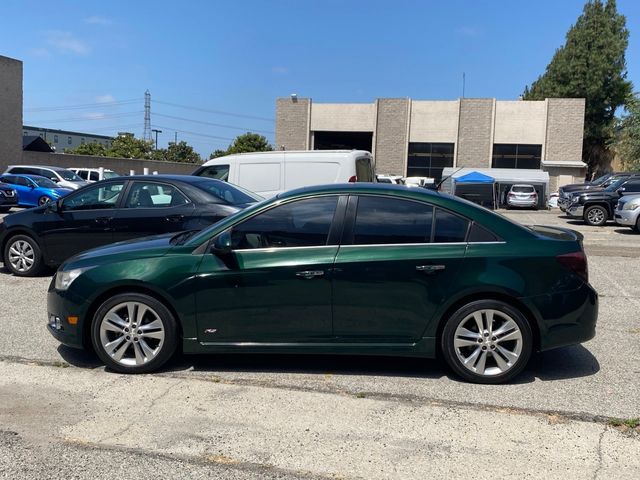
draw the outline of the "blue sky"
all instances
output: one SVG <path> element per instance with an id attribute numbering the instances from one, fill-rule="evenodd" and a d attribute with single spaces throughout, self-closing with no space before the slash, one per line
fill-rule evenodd
<path id="1" fill-rule="evenodd" d="M 505 0 L 393 0 L 167 1 L 31 1 L 3 0 L 0 21 L 0 54 L 24 61 L 24 122 L 32 125 L 108 134 L 123 130 L 142 135 L 144 90 L 152 92 L 152 125 L 163 130 L 158 142 L 163 146 L 176 135 L 192 144 L 203 156 L 228 144 L 232 138 L 246 130 L 259 131 L 273 141 L 275 98 L 295 93 L 322 102 L 370 102 L 379 97 L 410 97 L 416 99 L 455 99 L 462 95 L 462 73 L 466 72 L 466 96 L 514 99 L 541 73 L 582 10 L 583 0 L 547 0 L 527 1 Z M 627 54 L 629 77 L 640 90 L 640 4 L 635 0 L 618 0 L 618 10 L 627 16 L 631 42 Z M 166 103 L 197 107 L 201 110 L 180 108 Z"/>

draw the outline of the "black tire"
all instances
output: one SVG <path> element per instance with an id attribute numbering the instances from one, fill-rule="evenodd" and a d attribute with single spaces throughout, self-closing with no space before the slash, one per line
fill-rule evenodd
<path id="1" fill-rule="evenodd" d="M 6 213 L 10 211 L 11 207 L 0 207 L 0 213 Z"/>
<path id="2" fill-rule="evenodd" d="M 533 349 L 533 337 L 529 323 L 525 317 L 520 311 L 508 304 L 497 300 L 480 300 L 469 303 L 460 308 L 447 319 L 441 337 L 441 351 L 446 362 L 457 375 L 470 382 L 485 384 L 498 384 L 508 382 L 518 375 L 526 367 Z M 483 334 L 476 332 L 471 325 L 469 330 L 478 336 L 468 337 L 469 346 L 455 346 L 456 332 L 459 326 L 465 325 L 475 324 L 473 313 L 491 311 L 494 319 L 492 326 L 497 327 L 496 333 L 503 325 L 509 326 L 508 320 L 512 320 L 517 327 L 503 333 L 504 342 L 497 337 L 486 336 L 487 329 L 483 330 Z M 508 357 L 499 351 L 517 352 L 517 357 L 509 367 Z M 482 374 L 476 372 L 475 367 L 480 368 L 480 356 L 484 356 L 485 368 Z M 469 366 L 465 366 L 462 357 L 469 358 L 475 356 L 478 361 L 473 360 Z M 521 336 L 519 340 L 509 340 L 511 333 L 517 330 Z M 483 325 L 488 326 L 486 314 L 481 314 Z M 500 367 L 499 360 L 508 367 L 503 371 Z M 459 335 L 458 340 L 464 338 Z"/>
<path id="3" fill-rule="evenodd" d="M 45 195 L 42 195 L 38 200 L 38 206 L 42 206 L 50 202 L 51 200 L 51 198 Z"/>
<path id="4" fill-rule="evenodd" d="M 640 217 L 639 215 L 634 226 L 631 227 L 632 230 L 636 233 L 640 233 Z"/>
<path id="5" fill-rule="evenodd" d="M 606 208 L 600 205 L 596 205 L 588 207 L 584 212 L 583 217 L 585 222 L 589 225 L 594 226 L 601 226 L 605 225 L 608 219 L 608 213 Z"/>
<path id="6" fill-rule="evenodd" d="M 10 237 L 6 242 L 3 254 L 4 265 L 13 275 L 24 277 L 30 277 L 38 275 L 43 270 L 43 260 L 41 250 L 38 244 L 34 239 L 26 235 L 21 234 Z M 21 252 L 24 256 L 22 262 L 14 260 L 16 252 Z M 31 265 L 27 267 L 28 260 L 32 260 Z M 28 247 L 24 246 L 28 243 Z"/>
<path id="7" fill-rule="evenodd" d="M 151 372 L 157 370 L 171 358 L 176 350 L 178 341 L 178 330 L 176 321 L 170 311 L 163 303 L 148 295 L 136 293 L 129 294 L 118 294 L 105 301 L 97 310 L 93 318 L 91 328 L 91 337 L 94 350 L 109 369 L 122 373 L 138 374 Z M 140 318 L 141 326 L 129 321 L 128 327 L 123 327 L 122 332 L 100 331 L 107 313 L 125 303 L 133 303 L 145 306 L 152 311 L 143 314 L 144 318 Z M 150 323 L 143 322 L 157 319 L 161 322 L 164 335 L 162 342 L 156 339 L 144 336 L 138 329 L 134 331 L 131 327 L 139 328 Z M 124 349 L 122 356 L 137 358 L 136 350 L 143 353 L 142 342 L 153 350 L 158 350 L 150 360 L 145 357 L 144 363 L 136 364 L 125 364 L 126 358 L 119 361 L 115 358 L 120 349 Z M 121 336 L 123 338 L 117 348 L 113 349 L 112 354 L 108 353 L 103 345 L 103 340 L 119 340 Z M 125 322 L 129 320 L 128 316 L 120 316 Z M 124 330 L 125 328 L 129 328 L 129 335 Z M 137 317 L 139 309 L 133 314 Z M 135 332 L 141 336 L 134 336 Z M 134 338 L 138 346 L 134 345 Z"/>

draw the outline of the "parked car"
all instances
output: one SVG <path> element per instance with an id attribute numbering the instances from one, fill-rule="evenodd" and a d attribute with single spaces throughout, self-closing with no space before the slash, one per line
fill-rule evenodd
<path id="1" fill-rule="evenodd" d="M 559 189 L 558 207 L 565 213 L 569 206 L 572 195 L 578 191 L 599 190 L 603 190 L 612 184 L 623 178 L 639 175 L 637 172 L 615 172 L 613 173 L 609 173 L 597 178 L 590 182 L 586 182 L 582 184 L 572 184 L 561 186 Z"/>
<path id="2" fill-rule="evenodd" d="M 192 175 L 209 177 L 231 182 L 265 197 L 270 197 L 287 190 L 304 186 L 348 182 L 375 182 L 373 158 L 369 152 L 356 150 L 316 150 L 314 151 L 276 151 L 235 154 L 211 159 L 195 171 Z"/>
<path id="3" fill-rule="evenodd" d="M 620 225 L 628 226 L 637 233 L 640 233 L 640 195 L 634 195 L 630 194 L 622 197 L 618 200 L 617 207 L 614 213 L 615 222 Z"/>
<path id="4" fill-rule="evenodd" d="M 520 207 L 533 208 L 537 209 L 538 203 L 538 195 L 533 185 L 525 184 L 513 184 L 511 187 L 507 195 L 507 208 Z"/>
<path id="5" fill-rule="evenodd" d="M 114 171 L 109 169 L 97 168 L 70 168 L 70 170 L 76 174 L 81 178 L 86 181 L 90 183 L 106 179 L 114 178 L 120 175 Z"/>
<path id="6" fill-rule="evenodd" d="M 34 166 L 25 165 L 13 166 L 14 165 L 8 167 L 5 174 L 11 174 L 34 175 L 45 177 L 58 184 L 58 186 L 75 190 L 76 190 L 88 184 L 85 181 L 73 172 L 65 168 L 57 167 L 36 165 Z"/>
<path id="7" fill-rule="evenodd" d="M 0 213 L 5 213 L 9 211 L 13 207 L 18 206 L 18 199 L 17 192 L 11 186 L 2 184 L 0 182 Z"/>
<path id="8" fill-rule="evenodd" d="M 467 380 L 482 383 L 502 383 L 514 378 L 526 365 L 532 352 L 583 342 L 595 336 L 598 296 L 588 282 L 587 262 L 579 234 L 568 229 L 537 226 L 528 228 L 464 200 L 423 189 L 397 185 L 361 183 L 311 187 L 288 192 L 243 210 L 198 233 L 169 234 L 92 250 L 70 259 L 58 269 L 48 291 L 48 330 L 61 342 L 72 347 L 93 348 L 106 365 L 117 372 L 146 373 L 162 367 L 180 343 L 185 353 L 216 353 L 225 352 L 396 355 L 432 358 L 439 352 L 456 373 Z"/>
<path id="9" fill-rule="evenodd" d="M 608 220 L 614 218 L 614 212 L 617 203 L 622 196 L 632 194 L 640 194 L 640 177 L 623 177 L 603 190 L 594 190 L 578 192 L 573 192 L 567 213 L 574 218 L 581 218 L 586 223 L 593 226 L 604 226 Z"/>
<path id="10" fill-rule="evenodd" d="M 48 203 L 43 206 L 6 216 L 0 222 L 0 241 L 5 267 L 15 275 L 30 276 L 38 274 L 44 266 L 57 266 L 76 253 L 99 246 L 139 237 L 188 230 L 199 230 L 258 201 L 260 197 L 230 184 L 211 179 L 188 176 L 153 175 L 121 177 L 92 184 L 52 203 Z"/>
<path id="11" fill-rule="evenodd" d="M 552 208 L 558 208 L 559 193 L 555 192 L 550 194 L 547 200 L 547 208 L 551 209 Z"/>
<path id="12" fill-rule="evenodd" d="M 17 175 L 5 174 L 0 177 L 0 182 L 10 185 L 17 192 L 18 200 L 18 205 L 22 207 L 30 207 L 43 205 L 51 201 L 55 201 L 65 196 L 74 190 L 67 188 L 62 188 L 57 184 L 47 178 L 36 175 Z"/>

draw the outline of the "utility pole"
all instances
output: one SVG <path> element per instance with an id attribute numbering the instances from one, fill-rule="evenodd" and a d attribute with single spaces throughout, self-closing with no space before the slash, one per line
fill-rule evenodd
<path id="1" fill-rule="evenodd" d="M 150 130 L 155 133 L 155 150 L 158 150 L 158 133 L 162 133 L 162 130 L 154 129 Z"/>
<path id="2" fill-rule="evenodd" d="M 148 142 L 152 140 L 151 135 L 151 121 L 150 110 L 151 98 L 149 90 L 146 90 L 144 96 L 145 94 L 144 115 L 144 128 L 143 139 Z"/>
<path id="3" fill-rule="evenodd" d="M 177 144 L 177 132 L 178 131 L 174 132 L 174 144 Z"/>

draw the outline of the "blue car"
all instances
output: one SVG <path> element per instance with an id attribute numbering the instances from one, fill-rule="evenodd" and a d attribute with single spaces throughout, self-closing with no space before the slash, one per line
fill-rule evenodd
<path id="1" fill-rule="evenodd" d="M 73 190 L 65 188 L 60 188 L 56 183 L 49 179 L 41 176 L 33 175 L 23 175 L 5 174 L 0 177 L 0 182 L 10 185 L 18 193 L 18 206 L 30 207 L 43 205 L 51 201 L 55 201 L 73 191 Z"/>

